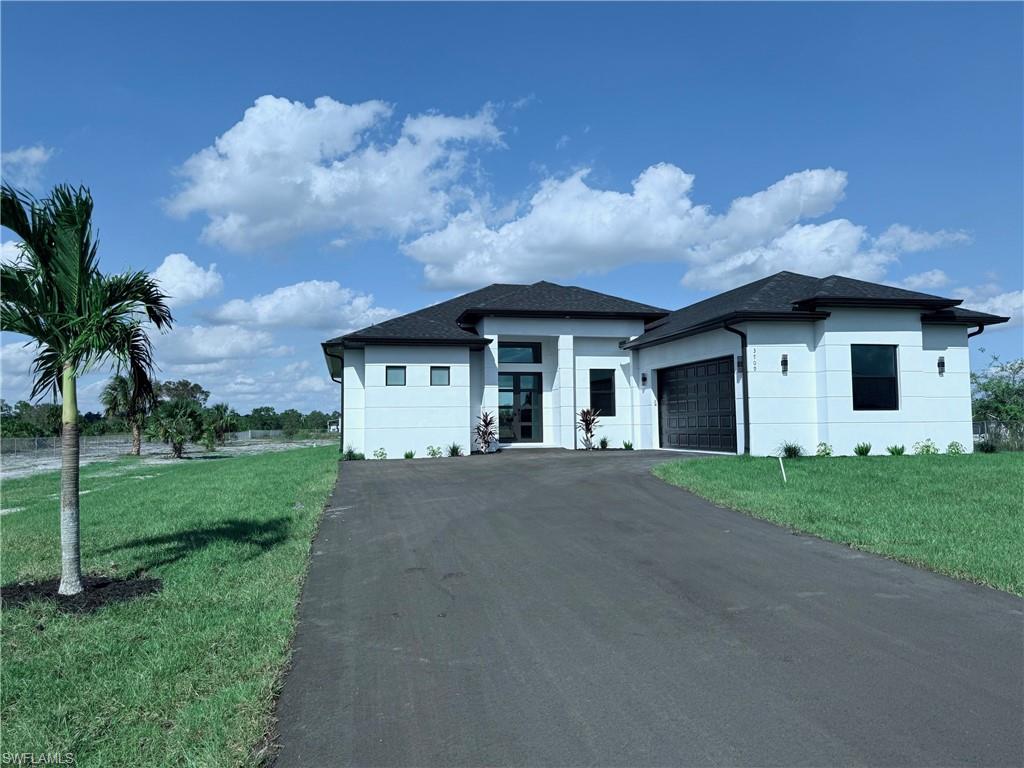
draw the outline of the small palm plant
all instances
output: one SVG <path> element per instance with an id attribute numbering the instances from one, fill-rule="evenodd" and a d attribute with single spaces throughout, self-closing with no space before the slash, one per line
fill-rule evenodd
<path id="1" fill-rule="evenodd" d="M 871 443 L 867 442 L 862 442 L 855 445 L 854 450 L 855 455 L 860 456 L 867 456 L 870 454 L 872 447 Z"/>
<path id="2" fill-rule="evenodd" d="M 182 398 L 161 404 L 150 419 L 146 432 L 148 438 L 169 444 L 173 457 L 183 458 L 185 444 L 200 441 L 204 435 L 204 429 L 202 409 L 195 401 Z"/>
<path id="3" fill-rule="evenodd" d="M 484 411 L 480 414 L 478 422 L 474 430 L 475 439 L 481 452 L 485 454 L 489 452 L 492 445 L 497 442 L 496 424 L 494 416 L 491 412 Z"/>
<path id="4" fill-rule="evenodd" d="M 448 446 L 447 451 L 447 455 L 450 457 L 459 457 L 463 455 L 463 451 L 462 446 L 454 442 Z"/>
<path id="5" fill-rule="evenodd" d="M 116 374 L 106 384 L 100 395 L 100 401 L 104 407 L 107 418 L 113 417 L 121 419 L 131 427 L 132 443 L 131 455 L 137 456 L 141 455 L 141 440 L 146 418 L 158 404 L 152 390 L 145 392 L 137 392 L 133 380 L 123 374 Z"/>
<path id="6" fill-rule="evenodd" d="M 597 426 L 599 425 L 599 410 L 587 408 L 580 411 L 578 415 L 577 430 L 581 432 L 583 444 L 586 450 L 592 450 L 596 447 L 594 438 Z"/>
<path id="7" fill-rule="evenodd" d="M 237 430 L 238 416 L 226 403 L 219 403 L 203 410 L 204 440 L 211 449 L 213 445 L 225 445 L 227 433 Z"/>
<path id="8" fill-rule="evenodd" d="M 139 398 L 144 398 L 152 391 L 153 353 L 145 322 L 160 330 L 168 329 L 174 320 L 156 281 L 143 271 L 107 276 L 98 270 L 98 244 L 92 231 L 93 198 L 85 187 L 56 186 L 47 199 L 39 200 L 6 184 L 0 189 L 0 221 L 21 239 L 19 260 L 0 266 L 0 330 L 26 335 L 37 347 L 32 369 L 34 379 L 31 398 L 35 399 L 48 392 L 60 394 L 62 409 L 62 449 L 60 505 L 61 563 L 60 595 L 73 595 L 82 592 L 80 543 L 79 494 L 80 448 L 77 397 L 78 377 L 105 364 L 113 364 L 121 371 L 126 371 Z"/>

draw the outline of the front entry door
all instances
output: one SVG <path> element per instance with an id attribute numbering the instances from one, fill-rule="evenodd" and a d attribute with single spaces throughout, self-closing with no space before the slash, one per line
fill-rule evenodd
<path id="1" fill-rule="evenodd" d="M 499 438 L 501 442 L 542 442 L 542 378 L 540 373 L 499 373 Z"/>

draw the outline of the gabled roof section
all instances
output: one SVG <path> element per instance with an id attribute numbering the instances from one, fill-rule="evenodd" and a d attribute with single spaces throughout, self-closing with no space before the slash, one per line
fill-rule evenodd
<path id="1" fill-rule="evenodd" d="M 623 345 L 627 348 L 641 348 L 748 320 L 813 320 L 828 317 L 828 308 L 845 306 L 870 308 L 899 307 L 923 309 L 922 320 L 926 322 L 941 322 L 982 325 L 1004 322 L 1008 319 L 958 308 L 961 301 L 836 275 L 820 278 L 784 271 L 692 304 L 648 325 L 643 335 Z"/>
<path id="2" fill-rule="evenodd" d="M 358 347 L 367 344 L 412 344 L 484 346 L 490 342 L 475 332 L 474 325 L 479 318 L 488 315 L 511 316 L 584 317 L 631 317 L 648 321 L 668 315 L 666 310 L 573 286 L 563 286 L 543 281 L 530 285 L 508 284 L 494 284 L 414 312 L 328 340 L 326 346 Z"/>

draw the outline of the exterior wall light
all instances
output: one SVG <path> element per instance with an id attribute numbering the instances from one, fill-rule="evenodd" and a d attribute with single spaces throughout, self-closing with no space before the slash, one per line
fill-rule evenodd
<path id="1" fill-rule="evenodd" d="M 736 368 L 737 372 L 744 372 L 744 364 L 745 364 L 743 356 L 737 356 L 736 361 Z"/>
<path id="2" fill-rule="evenodd" d="M 946 368 L 946 365 L 944 356 L 938 356 L 937 366 L 939 376 L 944 376 Z"/>
<path id="3" fill-rule="evenodd" d="M 789 365 L 788 354 L 782 354 L 781 361 L 781 371 L 783 375 L 788 375 Z"/>
<path id="4" fill-rule="evenodd" d="M 646 386 L 648 382 L 648 377 L 647 372 L 642 372 L 641 375 L 641 385 Z"/>

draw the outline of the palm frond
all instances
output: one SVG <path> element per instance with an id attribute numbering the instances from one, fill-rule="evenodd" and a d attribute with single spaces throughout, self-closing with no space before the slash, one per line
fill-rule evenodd
<path id="1" fill-rule="evenodd" d="M 27 261 L 35 267 L 46 270 L 51 262 L 54 250 L 53 235 L 53 223 L 46 201 L 38 200 L 25 191 L 20 191 L 8 184 L 4 184 L 0 190 L 0 224 L 14 232 L 21 239 L 23 246 L 22 251 Z"/>

